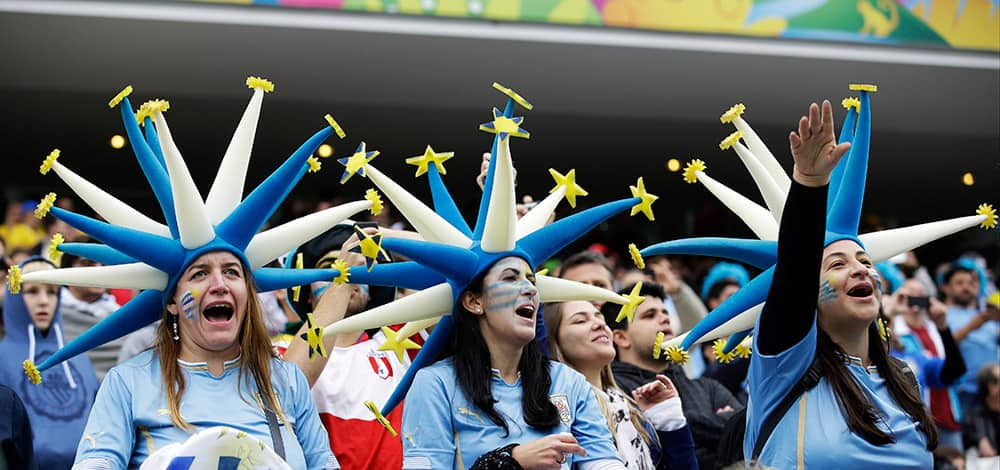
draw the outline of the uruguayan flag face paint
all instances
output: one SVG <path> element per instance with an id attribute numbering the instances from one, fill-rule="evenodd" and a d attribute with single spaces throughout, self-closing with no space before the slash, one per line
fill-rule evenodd
<path id="1" fill-rule="evenodd" d="M 196 302 L 199 292 L 196 290 L 193 291 L 189 290 L 182 295 L 181 301 L 183 310 L 187 319 L 192 319 L 197 313 L 197 302 Z"/>

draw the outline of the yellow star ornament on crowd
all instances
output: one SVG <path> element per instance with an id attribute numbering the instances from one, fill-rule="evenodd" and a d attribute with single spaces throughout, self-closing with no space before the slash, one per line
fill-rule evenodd
<path id="1" fill-rule="evenodd" d="M 571 169 L 564 175 L 551 168 L 548 170 L 555 181 L 556 185 L 549 193 L 554 193 L 561 187 L 565 187 L 565 198 L 574 209 L 576 207 L 576 196 L 587 196 L 589 193 L 576 183 L 575 178 L 575 169 Z"/>
<path id="2" fill-rule="evenodd" d="M 351 249 L 351 251 L 361 253 L 365 258 L 368 271 L 371 271 L 375 263 L 381 261 L 385 262 L 390 260 L 389 256 L 381 246 L 381 242 L 382 236 L 380 232 L 373 235 L 369 235 L 356 224 L 355 230 L 360 242 L 359 246 Z"/>
<path id="3" fill-rule="evenodd" d="M 641 212 L 651 221 L 655 220 L 653 214 L 651 207 L 652 203 L 660 197 L 647 193 L 644 185 L 643 178 L 639 177 L 635 186 L 629 186 L 632 196 L 640 198 L 641 202 L 631 208 L 630 216 Z"/>
<path id="4" fill-rule="evenodd" d="M 646 299 L 641 295 L 639 293 L 642 287 L 642 281 L 636 283 L 629 294 L 624 296 L 627 300 L 627 304 L 623 305 L 615 321 L 620 322 L 626 318 L 628 323 L 632 323 L 637 307 Z"/>
<path id="5" fill-rule="evenodd" d="M 338 159 L 338 162 L 346 167 L 340 181 L 342 185 L 347 182 L 353 174 L 360 174 L 365 177 L 365 168 L 369 162 L 379 155 L 379 151 L 366 151 L 366 143 L 361 141 L 354 154 L 348 157 Z"/>
<path id="6" fill-rule="evenodd" d="M 526 138 L 530 138 L 530 133 L 519 126 L 523 121 L 524 117 L 517 117 L 507 118 L 498 108 L 493 108 L 493 120 L 489 122 L 481 124 L 479 127 L 480 130 L 491 133 L 500 135 L 501 140 L 505 139 L 509 135 L 517 137 Z"/>
<path id="7" fill-rule="evenodd" d="M 420 349 L 420 345 L 411 340 L 407 337 L 398 338 L 398 332 L 388 327 L 384 326 L 381 329 L 386 339 L 385 343 L 378 348 L 379 351 L 393 351 L 401 363 L 404 358 L 405 350 L 416 350 Z"/>
<path id="8" fill-rule="evenodd" d="M 405 163 L 417 166 L 417 171 L 415 176 L 419 177 L 427 172 L 430 164 L 432 163 L 436 166 L 438 173 L 445 175 L 446 171 L 443 163 L 454 156 L 454 152 L 444 152 L 438 153 L 434 151 L 428 144 L 423 155 L 406 158 Z"/>
<path id="9" fill-rule="evenodd" d="M 323 344 L 323 328 L 315 326 L 312 314 L 308 313 L 306 321 L 307 325 L 306 332 L 299 336 L 308 343 L 309 349 L 309 360 L 312 361 L 316 355 L 326 357 L 327 353 Z"/>

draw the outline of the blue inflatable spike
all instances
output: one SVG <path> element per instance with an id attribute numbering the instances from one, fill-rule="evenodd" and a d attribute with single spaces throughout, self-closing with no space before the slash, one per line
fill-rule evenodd
<path id="1" fill-rule="evenodd" d="M 128 97 L 125 97 L 119 105 L 123 122 L 130 144 L 143 172 L 147 179 L 161 208 L 170 231 L 174 238 L 178 238 L 176 219 L 172 193 L 169 178 L 162 160 L 162 156 L 158 158 L 146 142 L 145 138 L 136 121 L 133 109 Z"/>
<path id="2" fill-rule="evenodd" d="M 559 220 L 525 236 L 517 242 L 517 246 L 528 254 L 536 262 L 541 263 L 557 253 L 557 252 L 612 216 L 641 202 L 640 198 L 631 198 L 611 202 L 600 205 Z"/>
<path id="3" fill-rule="evenodd" d="M 827 202 L 827 211 L 830 211 L 843 178 L 846 162 L 850 160 L 852 149 L 842 159 L 834 169 L 831 174 Z M 840 132 L 838 143 L 851 142 L 853 139 L 856 123 L 857 113 L 853 107 L 849 108 Z"/>
<path id="4" fill-rule="evenodd" d="M 501 135 L 499 132 L 494 137 L 491 152 L 491 160 L 484 183 L 484 186 L 473 236 L 474 239 L 482 239 L 486 216 L 488 212 L 489 205 L 492 192 L 493 178 L 495 171 L 495 167 L 494 163 L 496 160 L 497 148 Z M 508 118 L 513 117 L 515 103 L 512 98 L 508 98 L 503 112 L 503 116 Z"/>
<path id="5" fill-rule="evenodd" d="M 404 399 L 417 372 L 426 366 L 436 361 L 443 350 L 447 347 L 454 324 L 453 315 L 444 315 L 428 337 L 390 397 L 381 409 L 383 416 L 388 416 Z"/>
<path id="6" fill-rule="evenodd" d="M 859 113 L 857 127 L 852 143 L 852 148 L 833 204 L 831 205 L 827 220 L 827 230 L 837 233 L 857 235 L 866 183 L 869 154 L 871 116 L 869 96 L 868 92 L 862 91 L 860 95 L 861 109 Z"/>
<path id="7" fill-rule="evenodd" d="M 98 243 L 63 243 L 58 246 L 58 250 L 71 255 L 96 261 L 104 265 L 114 265 L 127 264 L 139 262 L 136 258 L 126 255 L 106 245 Z"/>
<path id="8" fill-rule="evenodd" d="M 62 362 L 152 323 L 160 319 L 163 315 L 162 298 L 163 292 L 154 290 L 144 290 L 113 314 L 105 318 L 49 357 L 38 366 L 38 371 L 43 371 Z"/>
<path id="9" fill-rule="evenodd" d="M 120 226 L 116 226 L 68 211 L 54 206 L 50 211 L 54 215 L 76 229 L 89 235 L 123 254 L 130 256 L 167 273 L 173 273 L 181 268 L 185 253 L 179 242 L 175 240 Z"/>
<path id="10" fill-rule="evenodd" d="M 688 333 L 681 345 L 682 349 L 688 350 L 702 337 L 741 313 L 765 300 L 773 278 L 774 267 L 771 267 L 754 278 L 731 296 L 692 328 Z"/>
<path id="11" fill-rule="evenodd" d="M 147 144 L 153 152 L 161 166 L 165 169 L 166 166 L 161 147 L 160 146 L 157 131 L 156 133 L 155 125 L 150 117 L 145 117 L 143 127 Z"/>
<path id="12" fill-rule="evenodd" d="M 719 257 L 742 262 L 763 270 L 775 264 L 777 257 L 777 241 L 728 238 L 720 237 L 702 237 L 664 242 L 650 246 L 640 251 L 641 256 L 650 256 L 666 254 L 683 254 Z"/>
<path id="13" fill-rule="evenodd" d="M 306 161 L 334 130 L 329 126 L 317 132 L 304 143 L 277 169 L 245 198 L 216 228 L 217 235 L 240 250 L 244 250 L 252 238 L 273 213 L 291 190 L 308 169 Z"/>
<path id="14" fill-rule="evenodd" d="M 728 354 L 733 350 L 747 337 L 753 332 L 753 328 L 748 330 L 746 330 L 732 334 L 729 338 L 723 349 L 723 354 Z"/>
<path id="15" fill-rule="evenodd" d="M 436 165 L 432 164 L 428 166 L 427 174 L 432 196 L 435 211 L 451 224 L 465 235 L 471 238 L 473 234 L 443 182 L 442 178 Z"/>
<path id="16" fill-rule="evenodd" d="M 417 290 L 422 290 L 432 286 L 446 282 L 445 278 L 438 273 L 413 261 L 397 262 L 383 264 L 376 264 L 369 273 L 365 266 L 356 266 L 349 269 L 350 274 L 349 283 L 405 288 Z"/>
<path id="17" fill-rule="evenodd" d="M 259 292 L 265 292 L 285 289 L 289 287 L 305 285 L 315 282 L 322 281 L 331 281 L 336 277 L 340 275 L 340 271 L 336 269 L 298 269 L 270 268 L 264 267 L 253 270 L 253 276 L 256 281 Z"/>
<path id="18" fill-rule="evenodd" d="M 383 238 L 382 243 L 383 248 L 411 259 L 439 273 L 446 278 L 461 284 L 466 284 L 475 276 L 480 260 L 476 254 L 468 249 L 430 242 L 396 238 Z"/>

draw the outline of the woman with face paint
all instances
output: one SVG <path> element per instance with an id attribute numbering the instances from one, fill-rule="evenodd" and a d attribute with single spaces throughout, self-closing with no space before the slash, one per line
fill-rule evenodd
<path id="1" fill-rule="evenodd" d="M 0 384 L 8 386 L 18 394 L 24 404 L 35 436 L 33 441 L 35 458 L 39 468 L 68 468 L 72 465 L 77 446 L 83 433 L 88 413 L 93 404 L 98 385 L 96 375 L 86 355 L 80 355 L 42 374 L 44 381 L 39 387 L 30 384 L 21 367 L 23 360 L 43 360 L 63 347 L 62 323 L 59 305 L 60 285 L 25 282 L 18 293 L 6 292 L 3 312 L 6 335 L 0 343 L 0 356 L 9 360 L 0 362 Z M 22 272 L 28 273 L 55 269 L 49 261 L 35 257 L 21 264 Z"/>
<path id="2" fill-rule="evenodd" d="M 902 367 L 889 357 L 877 323 L 880 312 L 880 280 L 871 259 L 854 236 L 825 232 L 827 188 L 834 168 L 850 147 L 849 143 L 836 144 L 831 106 L 825 100 L 821 108 L 814 103 L 789 138 L 794 161 L 793 180 L 782 217 L 778 245 L 778 259 L 768 296 L 754 332 L 754 344 L 749 375 L 749 396 L 744 452 L 746 459 L 759 456 L 759 464 L 780 468 L 932 468 L 931 450 L 937 445 L 937 431 L 915 387 L 905 375 Z M 804 375 L 819 376 L 816 386 L 796 396 L 792 392 Z M 755 449 L 762 428 L 773 419 L 773 432 Z M 779 416 L 779 403 L 791 394 L 795 402 Z"/>
<path id="3" fill-rule="evenodd" d="M 614 438 L 618 453 L 629 469 L 698 469 L 698 464 L 695 456 L 693 439 L 682 411 L 680 398 L 670 379 L 660 374 L 656 380 L 639 387 L 629 396 L 616 384 L 611 368 L 616 352 L 612 338 L 612 332 L 605 321 L 604 315 L 589 301 L 569 301 L 545 305 L 544 315 L 549 334 L 548 339 L 549 356 L 572 367 L 586 377 L 591 386 Z"/>
<path id="4" fill-rule="evenodd" d="M 546 359 L 534 337 L 539 298 L 532 268 L 520 257 L 505 257 L 492 265 L 461 294 L 453 312 L 455 322 L 450 348 L 444 359 L 419 371 L 407 395 L 403 418 L 404 469 L 438 469 L 463 468 L 486 469 L 557 469 L 561 468 L 612 469 L 624 468 L 613 445 L 606 421 L 585 378 L 565 365 Z"/>
<path id="5" fill-rule="evenodd" d="M 239 257 L 229 251 L 210 251 L 194 259 L 182 272 L 165 308 L 153 348 L 111 369 L 103 382 L 78 451 L 77 468 L 130 468 L 146 461 L 169 462 L 180 443 L 187 441 L 196 430 L 225 426 L 251 436 L 275 449 L 292 468 L 330 468 L 331 453 L 305 378 L 295 365 L 278 359 L 271 347 L 253 282 Z M 265 452 L 262 460 L 283 469 L 284 462 L 265 460 L 276 458 L 275 453 Z M 173 443 L 169 451 L 156 452 Z"/>

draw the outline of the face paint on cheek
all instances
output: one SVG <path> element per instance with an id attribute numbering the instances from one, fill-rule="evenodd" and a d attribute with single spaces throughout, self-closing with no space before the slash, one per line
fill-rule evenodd
<path id="1" fill-rule="evenodd" d="M 829 303 L 834 301 L 837 299 L 838 295 L 834 285 L 835 284 L 832 278 L 828 278 L 821 283 L 819 292 L 818 303 Z"/>
<path id="2" fill-rule="evenodd" d="M 486 286 L 486 292 L 489 299 L 485 307 L 490 310 L 496 310 L 513 307 L 518 303 L 522 289 L 522 283 L 517 283 L 513 284 L 506 282 L 498 282 Z"/>
<path id="3" fill-rule="evenodd" d="M 193 319 L 197 313 L 197 304 L 196 300 L 200 293 L 197 289 L 186 291 L 182 296 L 181 300 L 182 308 L 187 319 Z"/>
<path id="4" fill-rule="evenodd" d="M 869 273 L 875 282 L 876 288 L 880 294 L 881 293 L 884 292 L 883 287 L 883 283 L 882 278 L 879 272 L 875 269 L 869 269 Z"/>

